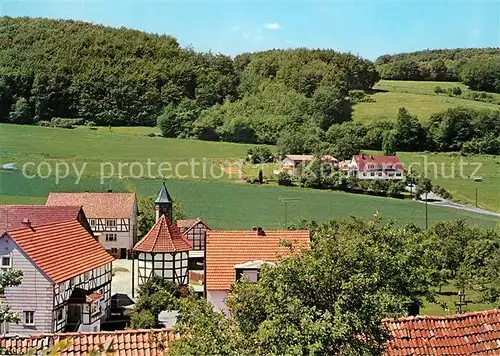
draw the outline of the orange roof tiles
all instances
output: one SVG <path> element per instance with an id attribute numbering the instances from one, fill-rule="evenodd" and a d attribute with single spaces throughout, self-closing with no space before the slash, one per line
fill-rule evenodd
<path id="1" fill-rule="evenodd" d="M 76 205 L 82 205 L 87 218 L 120 218 L 124 219 L 129 218 L 133 214 L 134 206 L 136 200 L 135 193 L 125 193 L 105 192 L 101 193 L 89 192 L 81 192 L 77 193 L 49 193 L 46 203 L 47 206 Z"/>
<path id="2" fill-rule="evenodd" d="M 280 240 L 289 240 L 297 250 L 308 249 L 310 244 L 310 231 L 263 231 L 260 235 L 258 231 L 207 231 L 206 256 L 206 290 L 229 290 L 231 285 L 235 280 L 235 270 L 234 265 L 256 260 L 262 260 L 272 262 L 278 262 L 278 255 L 285 256 L 289 255 L 289 250 L 285 247 L 280 245 Z"/>
<path id="3" fill-rule="evenodd" d="M 55 206 L 33 205 L 5 205 L 0 207 L 0 234 L 6 231 L 24 228 L 27 226 L 23 223 L 23 219 L 29 219 L 32 226 L 43 225 L 58 222 L 73 220 L 77 220 L 81 207 L 79 206 Z"/>
<path id="4" fill-rule="evenodd" d="M 385 355 L 395 356 L 402 355 L 500 355 L 500 310 L 496 309 L 487 311 L 467 313 L 461 315 L 445 316 L 421 316 L 382 320 L 382 323 L 392 338 L 385 349 Z"/>
<path id="5" fill-rule="evenodd" d="M 140 329 L 136 330 L 129 330 L 109 332 L 102 331 L 98 332 L 65 333 L 47 334 L 36 334 L 25 337 L 0 337 L 0 348 L 12 354 L 26 354 L 31 350 L 40 355 L 42 351 L 52 347 L 59 342 L 64 340 L 68 341 L 66 349 L 56 353 L 59 355 L 66 356 L 82 356 L 87 355 L 92 351 L 103 351 L 103 345 L 107 342 L 111 341 L 110 348 L 113 355 L 154 356 L 164 355 L 171 342 L 176 336 L 171 330 L 165 329 Z"/>
<path id="6" fill-rule="evenodd" d="M 140 252 L 163 253 L 167 253 L 187 251 L 191 250 L 192 248 L 190 243 L 181 233 L 178 226 L 174 224 L 163 214 L 160 218 L 146 235 L 134 246 L 133 250 Z"/>
<path id="7" fill-rule="evenodd" d="M 42 271 L 56 283 L 59 283 L 111 262 L 115 259 L 88 233 L 77 220 L 70 221 L 39 226 L 11 231 L 5 234 L 10 236 Z"/>

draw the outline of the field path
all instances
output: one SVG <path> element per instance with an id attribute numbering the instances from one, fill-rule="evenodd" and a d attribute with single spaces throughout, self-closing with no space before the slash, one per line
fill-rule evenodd
<path id="1" fill-rule="evenodd" d="M 438 196 L 432 192 L 429 192 L 427 198 L 428 204 L 439 206 L 449 207 L 457 209 L 469 211 L 477 213 L 490 215 L 500 217 L 500 213 L 498 213 L 479 208 L 470 206 L 468 205 L 460 204 L 448 201 Z M 419 201 L 423 203 L 425 202 L 425 198 Z"/>

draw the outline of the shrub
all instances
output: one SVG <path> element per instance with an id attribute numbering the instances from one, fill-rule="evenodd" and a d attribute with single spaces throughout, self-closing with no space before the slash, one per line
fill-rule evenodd
<path id="1" fill-rule="evenodd" d="M 96 123 L 93 121 L 85 121 L 85 126 L 87 126 L 91 127 L 96 126 Z"/>
<path id="2" fill-rule="evenodd" d="M 156 325 L 156 317 L 148 310 L 140 310 L 142 311 L 132 313 L 130 321 L 131 321 L 131 327 L 134 329 L 151 329 L 155 327 Z"/>
<path id="3" fill-rule="evenodd" d="M 37 125 L 43 127 L 50 127 L 51 125 L 50 121 L 44 120 L 42 120 L 38 122 Z"/>
<path id="4" fill-rule="evenodd" d="M 434 89 L 434 93 L 439 94 L 445 93 L 446 91 L 442 88 L 440 86 L 436 86 Z"/>
<path id="5" fill-rule="evenodd" d="M 278 184 L 282 186 L 291 186 L 292 184 L 292 180 L 290 176 L 287 172 L 283 171 L 281 171 L 278 176 Z"/>
<path id="6" fill-rule="evenodd" d="M 56 117 L 51 119 L 51 125 L 52 127 L 65 128 L 73 128 L 74 125 L 80 125 L 83 123 L 83 119 L 66 118 L 62 118 Z"/>
<path id="7" fill-rule="evenodd" d="M 452 93 L 453 95 L 457 95 L 458 96 L 462 94 L 462 89 L 461 91 L 460 87 L 457 86 L 457 87 L 452 88 Z"/>
<path id="8" fill-rule="evenodd" d="M 156 137 L 156 134 L 152 132 L 151 133 L 145 134 L 145 136 L 150 137 Z"/>
<path id="9" fill-rule="evenodd" d="M 401 195 L 401 192 L 405 191 L 404 190 L 404 183 L 402 182 L 391 182 L 387 190 L 387 196 L 392 197 L 397 197 Z"/>

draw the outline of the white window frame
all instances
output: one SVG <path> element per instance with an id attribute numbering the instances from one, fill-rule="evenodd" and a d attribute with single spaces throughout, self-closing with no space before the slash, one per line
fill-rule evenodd
<path id="1" fill-rule="evenodd" d="M 1 265 L 0 267 L 3 268 L 12 268 L 12 255 L 8 254 L 10 255 L 2 255 L 1 258 Z M 5 258 L 9 258 L 9 263 L 8 265 L 4 265 L 3 263 L 3 259 Z"/>
<path id="2" fill-rule="evenodd" d="M 34 313 L 36 312 L 32 311 L 23 311 L 23 324 L 29 326 L 34 326 L 35 324 Z M 31 319 L 31 321 L 28 320 L 28 323 L 27 320 L 28 319 Z M 31 318 L 28 317 L 31 316 Z"/>

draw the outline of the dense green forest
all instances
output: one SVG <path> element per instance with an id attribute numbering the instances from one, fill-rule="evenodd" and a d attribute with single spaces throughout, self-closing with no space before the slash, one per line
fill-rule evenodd
<path id="1" fill-rule="evenodd" d="M 0 23 L 0 93 L 1 97 L 0 118 L 2 122 L 33 123 L 49 120 L 55 117 L 78 118 L 100 125 L 155 125 L 158 116 L 163 115 L 160 121 L 165 136 L 207 138 L 233 141 L 272 142 L 276 140 L 276 133 L 285 127 L 307 124 L 326 128 L 333 122 L 341 122 L 350 118 L 350 107 L 347 95 L 350 89 L 367 90 L 379 79 L 373 63 L 350 54 L 343 54 L 328 50 L 311 50 L 271 51 L 253 54 L 244 54 L 233 59 L 222 54 L 200 53 L 188 48 L 181 48 L 175 38 L 144 33 L 127 29 L 117 29 L 80 22 L 42 19 L 15 18 L 1 18 Z"/>
<path id="2" fill-rule="evenodd" d="M 347 157 L 361 148 L 395 150 L 465 150 L 469 152 L 493 153 L 498 151 L 498 113 L 459 110 L 436 114 L 428 125 L 421 128 L 409 113 L 402 116 L 410 119 L 409 128 L 400 128 L 399 124 L 379 122 L 365 126 L 352 123 L 351 112 L 354 104 L 371 100 L 369 93 L 379 77 L 401 79 L 463 80 L 473 89 L 500 91 L 500 49 L 467 49 L 426 51 L 379 57 L 375 63 L 352 54 L 316 49 L 273 50 L 238 55 L 234 58 L 220 54 L 197 52 L 190 48 L 184 48 L 171 36 L 150 34 L 123 28 L 118 29 L 74 21 L 2 17 L 0 21 L 0 122 L 68 127 L 75 123 L 93 125 L 130 125 L 159 126 L 164 136 L 237 142 L 277 144 L 290 152 L 303 153 L 325 149 L 340 157 Z M 415 136 L 407 141 L 401 138 Z"/>
<path id="3" fill-rule="evenodd" d="M 383 55 L 377 58 L 375 63 L 382 79 L 407 80 L 452 81 L 462 81 L 471 89 L 475 90 L 495 92 L 500 93 L 500 48 L 470 48 L 466 49 L 455 49 L 429 50 L 391 55 Z"/>

